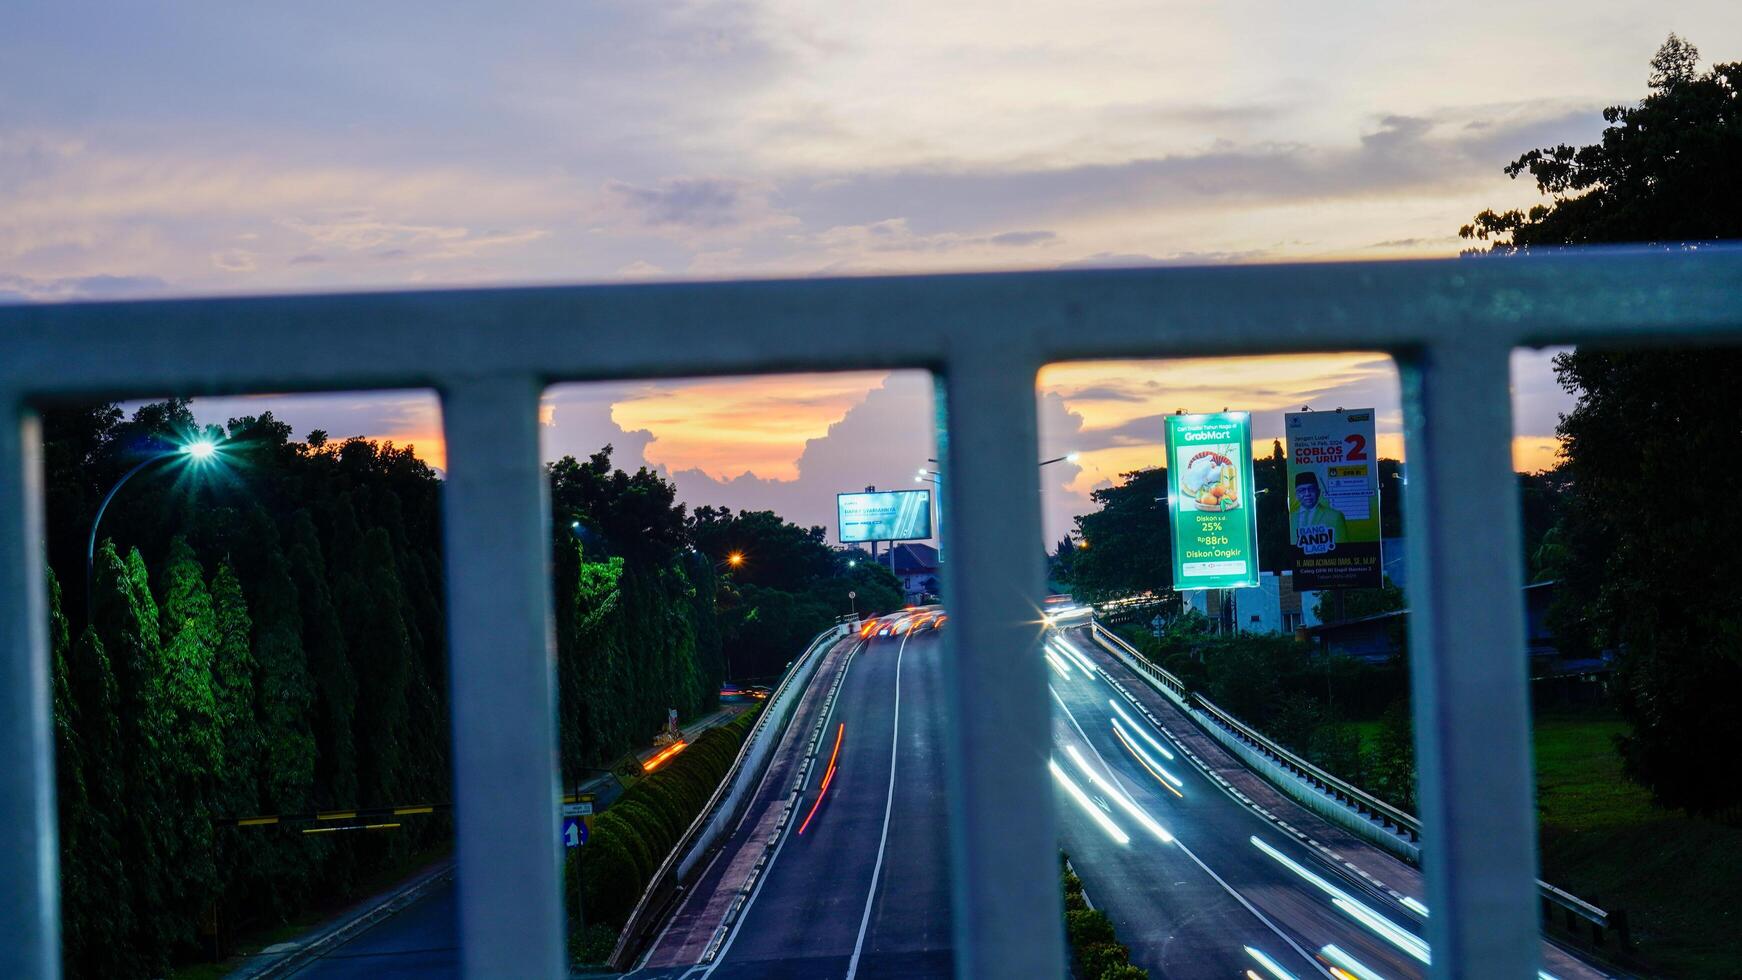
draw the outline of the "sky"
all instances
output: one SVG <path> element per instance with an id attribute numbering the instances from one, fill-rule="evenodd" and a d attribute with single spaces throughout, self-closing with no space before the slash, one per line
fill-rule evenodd
<path id="1" fill-rule="evenodd" d="M 1728 0 L 1643 4 L 1633 0 L 1296 5 L 1239 0 L 814 4 L 790 0 L 558 0 L 480 5 L 312 2 L 274 6 L 192 1 L 171 5 L 28 1 L 10 6 L 0 46 L 0 302 L 471 285 L 1456 256 L 1456 228 L 1481 208 L 1533 204 L 1534 189 L 1504 176 L 1501 165 L 1530 147 L 1595 140 L 1604 106 L 1641 97 L 1650 56 L 1672 30 L 1721 59 L 1741 58 L 1742 6 Z M 621 464 L 662 468 L 691 502 L 770 507 L 819 524 L 840 486 L 904 482 L 930 452 L 931 385 L 922 375 L 863 375 L 600 385 L 554 391 L 546 407 L 547 447 L 583 455 L 611 441 Z M 1401 450 L 1395 375 L 1382 357 L 1358 354 L 1218 365 L 1079 365 L 1049 369 L 1041 383 L 1042 454 L 1075 448 L 1083 458 L 1045 471 L 1049 535 L 1092 488 L 1141 463 L 1174 408 L 1377 407 L 1384 451 Z M 408 441 L 441 466 L 439 414 L 429 395 L 325 396 L 279 409 L 295 427 Z M 1569 405 L 1540 354 L 1516 361 L 1517 465 L 1532 470 L 1552 462 L 1554 419 Z M 200 416 L 221 420 L 234 405 L 200 403 Z"/>

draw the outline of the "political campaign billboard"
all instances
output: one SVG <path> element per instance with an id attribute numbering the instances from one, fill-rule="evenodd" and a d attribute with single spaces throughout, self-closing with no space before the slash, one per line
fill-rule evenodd
<path id="1" fill-rule="evenodd" d="M 1169 475 L 1169 500 L 1175 590 L 1257 587 L 1259 576 L 1249 413 L 1227 412 L 1207 415 L 1175 415 L 1166 417 L 1164 446 Z"/>
<path id="2" fill-rule="evenodd" d="M 1290 413 L 1285 416 L 1290 555 L 1296 591 L 1381 587 L 1383 575 L 1374 411 L 1370 409 Z"/>
<path id="3" fill-rule="evenodd" d="M 838 528 L 839 540 L 843 543 L 885 542 L 928 539 L 932 536 L 932 516 L 931 491 L 922 489 L 915 490 L 845 493 L 837 494 Z"/>

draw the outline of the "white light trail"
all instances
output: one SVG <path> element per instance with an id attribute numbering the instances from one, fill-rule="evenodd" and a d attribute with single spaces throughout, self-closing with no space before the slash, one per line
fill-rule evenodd
<path id="1" fill-rule="evenodd" d="M 1143 763 L 1176 787 L 1183 787 L 1183 782 L 1148 756 L 1135 742 L 1116 718 L 1112 720 L 1115 731 L 1123 735 L 1127 744 Z"/>
<path id="2" fill-rule="evenodd" d="M 1044 658 L 1049 667 L 1055 671 L 1061 678 L 1067 678 L 1070 676 L 1063 665 L 1057 662 L 1055 658 L 1049 652 Z"/>
<path id="3" fill-rule="evenodd" d="M 1140 725 L 1135 721 L 1113 700 L 1109 699 L 1109 704 L 1118 715 L 1122 718 L 1166 759 L 1172 762 L 1175 758 L 1174 754 L 1148 733 L 1146 726 Z"/>
<path id="4" fill-rule="evenodd" d="M 1075 746 L 1067 746 L 1066 751 L 1093 784 L 1115 802 L 1122 809 L 1164 843 L 1172 843 L 1175 837 L 1122 793 L 1117 787 L 1102 779 L 1085 761 Z"/>
<path id="5" fill-rule="evenodd" d="M 1060 642 L 1055 638 L 1052 642 L 1054 651 L 1066 657 L 1092 675 L 1096 672 L 1096 667 L 1086 656 L 1074 648 Z"/>
<path id="6" fill-rule="evenodd" d="M 1123 845 L 1129 843 L 1130 837 L 1121 829 L 1090 799 L 1086 793 L 1069 778 L 1057 764 L 1055 760 L 1049 759 L 1049 769 L 1059 782 L 1088 814 L 1117 842 Z"/>
<path id="7" fill-rule="evenodd" d="M 1278 980 L 1298 980 L 1284 969 L 1269 956 L 1254 948 L 1246 945 L 1243 949 Z"/>
<path id="8" fill-rule="evenodd" d="M 1250 842 L 1287 868 L 1332 897 L 1333 905 L 1392 943 L 1424 963 L 1429 961 L 1429 948 L 1426 942 L 1390 922 L 1348 894 L 1255 836 L 1251 836 Z"/>
<path id="9" fill-rule="evenodd" d="M 1401 899 L 1401 904 L 1416 912 L 1425 918 L 1429 917 L 1429 911 L 1426 905 L 1412 897 L 1406 896 Z"/>
<path id="10" fill-rule="evenodd" d="M 1327 945 L 1320 950 L 1320 954 L 1332 962 L 1335 966 L 1361 980 L 1387 980 L 1384 976 L 1371 969 L 1334 945 Z"/>
<path id="11" fill-rule="evenodd" d="M 1054 664 L 1064 671 L 1065 676 L 1073 676 L 1076 671 L 1050 650 L 1046 650 L 1045 655 L 1049 662 Z"/>
<path id="12" fill-rule="evenodd" d="M 1364 906 L 1345 898 L 1335 898 L 1332 904 L 1397 947 L 1425 964 L 1430 962 L 1429 948 L 1426 942 L 1394 925 Z"/>

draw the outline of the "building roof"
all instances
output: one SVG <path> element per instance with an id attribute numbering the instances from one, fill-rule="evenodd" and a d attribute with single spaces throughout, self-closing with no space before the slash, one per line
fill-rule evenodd
<path id="1" fill-rule="evenodd" d="M 937 549 L 922 543 L 900 543 L 892 546 L 890 551 L 891 567 L 894 574 L 898 575 L 934 572 L 939 568 Z"/>

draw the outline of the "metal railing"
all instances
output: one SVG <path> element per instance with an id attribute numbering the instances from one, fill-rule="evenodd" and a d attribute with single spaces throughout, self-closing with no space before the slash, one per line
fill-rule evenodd
<path id="1" fill-rule="evenodd" d="M 1050 708 L 1033 620 L 1045 588 L 1041 563 L 1035 377 L 1045 363 L 1072 360 L 1357 351 L 1389 353 L 1400 367 L 1411 472 L 1412 683 L 1435 974 L 1532 976 L 1538 956 L 1535 849 L 1518 512 L 1494 488 L 1512 486 L 1509 357 L 1515 347 L 1565 343 L 1664 344 L 1742 341 L 1742 253 L 1709 248 L 1496 259 L 508 289 L 0 307 L 0 739 L 15 760 L 0 775 L 0 977 L 58 975 L 59 906 L 39 427 L 31 405 L 52 400 L 427 387 L 441 395 L 447 454 L 443 522 L 462 968 L 469 976 L 560 976 L 564 970 L 546 493 L 540 446 L 539 397 L 549 382 L 856 369 L 927 369 L 938 377 L 945 543 L 952 651 L 942 690 L 956 969 L 963 976 L 1035 975 L 1037 964 L 1064 964 L 1055 826 L 1045 759 Z"/>
<path id="2" fill-rule="evenodd" d="M 1126 661 L 1170 696 L 1194 722 L 1200 725 L 1214 724 L 1264 756 L 1279 769 L 1371 821 L 1414 842 L 1421 842 L 1421 823 L 1416 816 L 1309 762 L 1219 707 L 1200 693 L 1191 692 L 1177 677 L 1154 662 L 1113 631 L 1091 623 L 1095 638 L 1115 644 L 1126 654 Z M 1563 929 L 1571 935 L 1602 947 L 1608 934 L 1613 933 L 1624 950 L 1632 945 L 1625 910 L 1605 910 L 1539 878 L 1536 882 L 1547 920 L 1552 924 L 1558 910 Z M 1259 769 L 1258 774 L 1275 781 L 1279 774 Z"/>
<path id="3" fill-rule="evenodd" d="M 653 938 L 654 931 L 669 914 L 685 878 L 694 870 L 698 856 L 717 843 L 721 830 L 732 822 L 733 813 L 720 813 L 722 805 L 735 796 L 736 804 L 727 810 L 740 810 L 750 795 L 741 784 L 753 785 L 761 773 L 757 762 L 746 763 L 755 756 L 765 765 L 771 750 L 757 751 L 767 738 L 777 742 L 784 730 L 788 712 L 807 681 L 795 684 L 809 660 L 844 634 L 840 625 L 820 633 L 792 663 L 762 709 L 761 714 L 743 742 L 728 771 L 701 810 L 658 867 L 630 914 L 608 961 L 614 969 L 628 970 Z"/>

